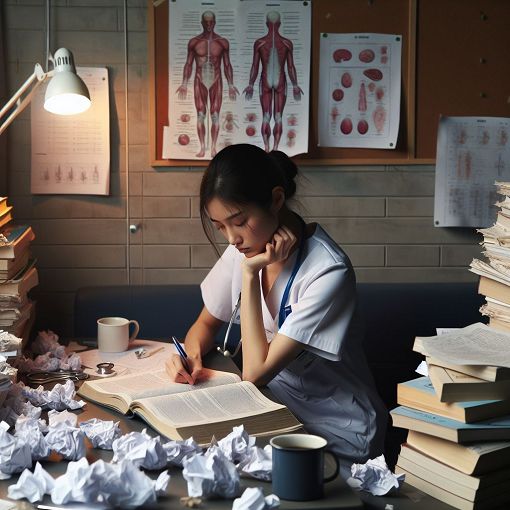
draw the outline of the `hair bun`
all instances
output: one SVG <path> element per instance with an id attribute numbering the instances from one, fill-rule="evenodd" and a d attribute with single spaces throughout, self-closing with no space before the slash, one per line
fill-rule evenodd
<path id="1" fill-rule="evenodd" d="M 292 197 L 296 191 L 296 184 L 294 179 L 297 175 L 298 171 L 298 167 L 286 154 L 281 151 L 274 150 L 274 151 L 269 152 L 269 155 L 273 161 L 281 171 L 284 178 L 285 186 L 285 195 L 287 199 Z"/>

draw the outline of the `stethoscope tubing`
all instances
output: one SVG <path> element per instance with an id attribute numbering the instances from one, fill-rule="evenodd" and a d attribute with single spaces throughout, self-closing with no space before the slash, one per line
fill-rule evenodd
<path id="1" fill-rule="evenodd" d="M 305 227 L 303 224 L 303 232 L 293 269 L 283 293 L 279 311 L 279 329 L 282 325 L 286 318 L 285 306 L 289 296 L 291 287 L 302 263 L 304 250 L 305 238 Z M 226 357 L 233 357 L 237 355 L 241 347 L 242 339 L 240 339 L 235 348 L 233 354 L 227 349 L 231 328 L 236 316 L 238 313 L 241 303 L 241 294 L 240 292 L 237 301 L 229 321 L 223 343 L 223 348 L 220 346 L 217 347 L 218 352 L 220 352 Z"/>

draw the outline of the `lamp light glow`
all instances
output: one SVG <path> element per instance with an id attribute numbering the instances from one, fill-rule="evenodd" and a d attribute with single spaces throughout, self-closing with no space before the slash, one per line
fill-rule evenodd
<path id="1" fill-rule="evenodd" d="M 46 89 L 44 107 L 49 112 L 61 115 L 71 115 L 81 113 L 89 108 L 91 103 L 88 90 L 82 79 L 76 74 L 76 70 L 72 53 L 68 50 L 64 48 L 57 50 L 53 59 L 54 66 L 53 75 Z"/>

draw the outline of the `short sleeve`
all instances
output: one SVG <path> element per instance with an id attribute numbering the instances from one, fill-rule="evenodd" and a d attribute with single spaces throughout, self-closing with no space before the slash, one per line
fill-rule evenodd
<path id="1" fill-rule="evenodd" d="M 220 258 L 215 264 L 201 284 L 202 299 L 206 308 L 213 316 L 222 321 L 228 322 L 232 313 L 232 282 L 236 260 L 233 246 L 228 246 Z"/>
<path id="2" fill-rule="evenodd" d="M 308 284 L 301 289 L 295 303 L 291 303 L 291 312 L 278 332 L 306 345 L 309 350 L 318 351 L 326 358 L 336 360 L 340 359 L 344 341 L 348 336 L 355 318 L 356 300 L 356 285 L 354 272 L 351 267 L 342 263 L 337 263 L 323 270 L 310 279 Z"/>

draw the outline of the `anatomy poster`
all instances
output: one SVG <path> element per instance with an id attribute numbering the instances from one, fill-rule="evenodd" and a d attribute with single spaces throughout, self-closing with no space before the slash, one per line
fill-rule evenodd
<path id="1" fill-rule="evenodd" d="M 87 86 L 90 94 L 91 104 L 90 108 L 81 114 L 68 116 L 52 114 L 44 110 L 44 98 L 47 84 L 42 84 L 35 92 L 31 108 L 31 135 L 32 139 L 31 170 L 31 194 L 75 194 L 108 195 L 110 179 L 110 143 L 108 73 L 106 68 L 77 67 L 77 72 Z"/>
<path id="2" fill-rule="evenodd" d="M 237 143 L 251 143 L 267 150 L 279 149 L 291 156 L 308 151 L 310 42 L 311 36 L 311 3 L 288 0 L 269 2 L 258 0 L 217 0 L 205 2 L 194 0 L 177 0 L 169 3 L 169 100 L 168 123 L 163 132 L 163 158 L 178 159 L 210 159 L 225 146 Z"/>
<path id="3" fill-rule="evenodd" d="M 497 199 L 494 181 L 510 181 L 510 118 L 486 117 L 441 117 L 439 124 L 437 145 L 435 191 L 434 224 L 440 226 L 488 227 L 494 223 L 496 215 L 495 203 Z"/>
<path id="4" fill-rule="evenodd" d="M 401 47 L 402 39 L 401 35 L 379 34 L 340 34 L 322 33 L 320 40 L 319 109 L 319 146 L 330 147 L 378 148 L 395 149 L 399 127 L 401 83 Z"/>

